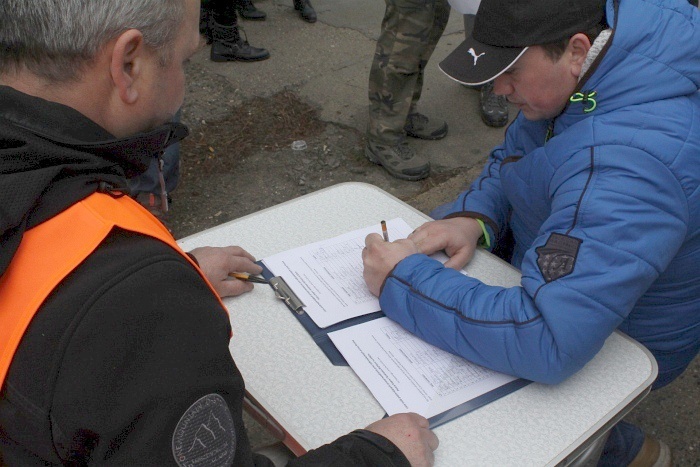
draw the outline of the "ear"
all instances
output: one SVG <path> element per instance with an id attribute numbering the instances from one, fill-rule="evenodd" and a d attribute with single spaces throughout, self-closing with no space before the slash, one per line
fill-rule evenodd
<path id="1" fill-rule="evenodd" d="M 585 34 L 581 33 L 578 33 L 570 38 L 566 52 L 570 65 L 572 74 L 577 78 L 580 77 L 584 62 L 591 47 L 591 42 Z"/>
<path id="2" fill-rule="evenodd" d="M 111 55 L 110 70 L 112 80 L 118 92 L 120 99 L 127 104 L 133 104 L 139 97 L 137 81 L 142 71 L 142 60 L 145 49 L 142 33 L 134 29 L 129 29 L 123 33 L 115 40 Z"/>

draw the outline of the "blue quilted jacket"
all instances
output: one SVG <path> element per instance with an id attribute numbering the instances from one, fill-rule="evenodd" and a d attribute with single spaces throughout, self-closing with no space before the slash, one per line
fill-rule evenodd
<path id="1" fill-rule="evenodd" d="M 510 227 L 515 241 L 512 264 L 522 270 L 522 286 L 510 288 L 494 287 L 452 271 L 424 255 L 413 255 L 401 261 L 387 278 L 379 300 L 385 313 L 410 331 L 433 344 L 489 368 L 539 382 L 558 383 L 574 373 L 594 357 L 615 328 L 625 332 L 652 351 L 659 365 L 658 388 L 681 374 L 700 348 L 700 11 L 683 0 L 609 0 L 605 15 L 615 31 L 563 113 L 552 121 L 529 122 L 520 114 L 507 130 L 504 144 L 494 149 L 480 177 L 451 205 L 451 212 L 483 218 L 496 239 Z M 554 135 L 544 143 L 550 125 Z"/>

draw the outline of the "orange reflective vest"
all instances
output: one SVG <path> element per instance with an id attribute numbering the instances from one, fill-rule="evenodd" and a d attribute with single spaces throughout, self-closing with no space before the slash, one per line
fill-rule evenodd
<path id="1" fill-rule="evenodd" d="M 115 198 L 107 194 L 96 193 L 75 204 L 56 216 L 25 232 L 19 247 L 7 269 L 0 279 L 0 387 L 3 384 L 14 355 L 29 324 L 44 301 L 60 282 L 89 256 L 102 243 L 114 226 L 155 238 L 169 245 L 195 267 L 218 299 L 218 295 L 194 261 L 182 251 L 166 228 L 146 210 L 128 196 Z"/>

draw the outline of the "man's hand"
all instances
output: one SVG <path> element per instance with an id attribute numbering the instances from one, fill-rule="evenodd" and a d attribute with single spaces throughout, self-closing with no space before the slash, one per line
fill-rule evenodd
<path id="1" fill-rule="evenodd" d="M 451 258 L 444 265 L 458 270 L 463 267 L 472 259 L 478 240 L 483 234 L 481 227 L 475 219 L 466 217 L 458 217 L 454 218 L 434 221 L 423 224 L 407 237 L 414 243 L 420 252 L 429 255 L 442 250 Z"/>
<path id="2" fill-rule="evenodd" d="M 388 274 L 395 266 L 399 261 L 412 254 L 419 252 L 413 242 L 405 239 L 396 241 L 391 243 L 387 242 L 378 234 L 373 233 L 368 235 L 365 240 L 365 247 L 362 252 L 362 256 L 364 267 L 363 276 L 368 286 L 371 293 L 378 297 L 382 285 Z"/>
<path id="3" fill-rule="evenodd" d="M 255 259 L 250 253 L 237 246 L 229 246 L 227 247 L 201 247 L 188 252 L 196 258 L 201 269 L 220 297 L 235 296 L 251 291 L 253 287 L 252 283 L 228 277 L 230 272 L 246 272 L 252 274 L 258 274 L 262 273 L 262 267 L 254 263 Z"/>
<path id="4" fill-rule="evenodd" d="M 440 445 L 437 437 L 429 428 L 429 423 L 427 419 L 415 413 L 403 413 L 394 415 L 370 424 L 366 429 L 385 437 L 400 449 L 413 467 L 433 466 L 434 461 L 434 450 Z"/>

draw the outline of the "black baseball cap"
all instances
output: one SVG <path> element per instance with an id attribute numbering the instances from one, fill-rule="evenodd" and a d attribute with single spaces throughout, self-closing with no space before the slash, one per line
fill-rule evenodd
<path id="1" fill-rule="evenodd" d="M 605 0 L 482 0 L 477 11 L 472 34 L 439 64 L 440 69 L 451 78 L 461 83 L 471 85 L 480 85 L 492 80 L 508 69 L 530 46 L 552 43 L 591 29 L 604 18 Z"/>

